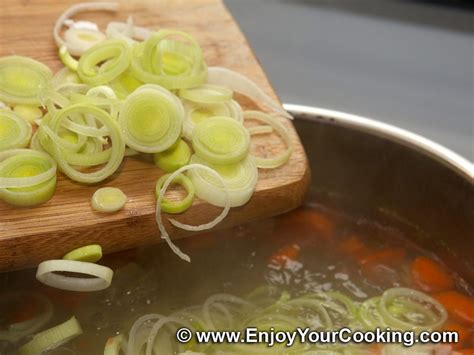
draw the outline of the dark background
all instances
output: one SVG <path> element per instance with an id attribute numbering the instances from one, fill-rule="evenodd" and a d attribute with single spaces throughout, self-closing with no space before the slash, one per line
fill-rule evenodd
<path id="1" fill-rule="evenodd" d="M 474 117 L 474 102 L 473 83 L 474 69 L 473 2 L 463 1 L 354 0 L 224 0 L 240 24 L 283 102 L 328 108 L 374 118 L 414 131 L 448 147 L 472 161 L 474 157 L 473 135 Z"/>

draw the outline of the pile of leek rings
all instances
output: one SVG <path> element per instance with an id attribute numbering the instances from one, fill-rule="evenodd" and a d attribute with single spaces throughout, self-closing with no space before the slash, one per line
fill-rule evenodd
<path id="1" fill-rule="evenodd" d="M 65 67 L 55 74 L 45 65 L 31 58 L 16 56 L 0 57 L 0 199 L 17 206 L 35 206 L 46 202 L 54 195 L 57 169 L 73 181 L 86 184 L 98 184 L 117 172 L 125 157 L 130 154 L 152 154 L 155 163 L 166 175 L 156 184 L 157 222 L 163 238 L 172 244 L 162 224 L 161 211 L 174 214 L 183 212 L 192 205 L 195 196 L 224 210 L 215 220 L 200 226 L 190 226 L 171 219 L 174 225 L 187 230 L 202 230 L 211 228 L 224 218 L 230 208 L 245 205 L 252 196 L 258 181 L 258 169 L 272 169 L 280 167 L 288 161 L 293 149 L 292 140 L 285 124 L 278 116 L 289 117 L 280 105 L 270 98 L 254 83 L 243 75 L 224 68 L 207 66 L 201 46 L 192 35 L 178 30 L 162 29 L 155 32 L 135 25 L 131 19 L 126 22 L 110 22 L 103 33 L 94 22 L 71 20 L 79 12 L 95 10 L 117 11 L 117 3 L 97 3 L 75 4 L 58 19 L 53 32 L 59 56 Z M 250 148 L 252 136 L 273 133 L 281 137 L 287 148 L 281 153 L 263 157 L 253 155 Z M 270 110 L 272 114 L 259 111 L 244 111 L 234 97 L 234 92 L 244 95 Z M 164 197 L 169 184 L 180 184 L 186 189 L 186 197 L 180 201 Z M 190 259 L 173 245 L 174 250 L 184 259 Z M 68 27 L 62 35 L 63 26 Z"/>

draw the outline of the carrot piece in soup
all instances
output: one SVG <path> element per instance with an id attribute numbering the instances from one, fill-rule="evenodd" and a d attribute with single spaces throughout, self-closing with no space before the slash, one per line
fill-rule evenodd
<path id="1" fill-rule="evenodd" d="M 451 317 L 456 320 L 463 324 L 466 324 L 470 326 L 474 326 L 474 298 L 462 294 L 456 291 L 447 291 L 432 295 L 433 297 L 441 303 L 446 309 Z"/>
<path id="2" fill-rule="evenodd" d="M 423 256 L 419 256 L 411 263 L 411 274 L 414 282 L 417 287 L 426 292 L 439 292 L 451 290 L 456 286 L 454 280 L 448 272 L 444 269 L 442 265 L 431 259 Z"/>
<path id="3" fill-rule="evenodd" d="M 364 265 L 370 263 L 377 264 L 394 265 L 398 265 L 402 262 L 405 257 L 406 253 L 404 249 L 400 248 L 383 248 L 385 249 L 378 250 L 365 257 L 359 259 L 359 264 Z"/>
<path id="4" fill-rule="evenodd" d="M 300 254 L 301 248 L 298 244 L 288 244 L 290 245 L 286 245 L 281 248 L 271 256 L 269 262 L 272 264 L 281 265 L 279 266 L 284 266 L 288 260 L 297 260 Z"/>
<path id="5" fill-rule="evenodd" d="M 319 237 L 327 241 L 331 240 L 333 236 L 335 227 L 334 222 L 330 217 L 314 209 L 303 207 L 279 217 L 276 233 L 280 233 L 283 235 L 289 235 L 297 240 L 304 239 L 313 240 Z"/>

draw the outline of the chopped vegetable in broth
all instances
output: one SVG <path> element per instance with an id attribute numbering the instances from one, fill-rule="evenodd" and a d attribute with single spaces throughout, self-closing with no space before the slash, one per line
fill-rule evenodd
<path id="1" fill-rule="evenodd" d="M 264 344 L 198 344 L 194 341 L 180 345 L 176 340 L 176 330 L 184 326 L 194 330 L 241 330 L 252 325 L 261 330 L 293 330 L 300 327 L 316 330 L 336 330 L 342 327 L 363 330 L 388 327 L 404 330 L 456 330 L 459 336 L 459 343 L 413 347 L 420 353 L 429 354 L 444 350 L 449 355 L 452 347 L 460 351 L 474 347 L 474 298 L 471 288 L 434 256 L 419 249 L 405 232 L 370 221 L 353 219 L 320 206 L 302 208 L 279 217 L 226 230 L 214 231 L 177 241 L 179 248 L 193 257 L 191 263 L 182 262 L 163 244 L 105 256 L 99 263 L 110 267 L 115 271 L 111 287 L 99 292 L 71 292 L 48 287 L 36 281 L 33 269 L 0 274 L 0 354 L 29 354 L 24 345 L 38 332 L 66 323 L 69 331 L 78 333 L 70 340 L 45 354 L 102 354 L 107 345 L 110 354 L 119 354 L 120 347 L 128 354 L 176 354 L 180 353 L 245 354 L 277 353 L 282 354 L 355 354 L 383 354 L 402 354 L 407 349 L 391 345 L 361 344 L 307 344 L 297 341 L 290 347 L 280 344 L 269 347 Z M 74 327 L 77 321 L 83 333 Z M 35 326 L 31 332 L 20 331 Z M 327 352 L 310 352 L 320 349 Z"/>

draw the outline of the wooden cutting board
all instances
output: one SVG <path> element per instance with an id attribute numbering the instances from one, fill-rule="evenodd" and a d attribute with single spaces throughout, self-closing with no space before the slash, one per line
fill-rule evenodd
<path id="1" fill-rule="evenodd" d="M 12 270 L 36 265 L 43 260 L 62 257 L 69 250 L 92 243 L 99 243 L 107 253 L 159 242 L 160 238 L 154 215 L 155 209 L 154 187 L 162 172 L 144 158 L 127 157 L 119 171 L 110 178 L 98 185 L 87 186 L 76 183 L 59 174 L 56 195 L 46 204 L 33 208 L 14 208 L 0 201 L 0 271 Z M 94 20 L 103 28 L 110 21 L 125 21 L 129 14 L 133 16 L 135 24 L 155 29 L 164 28 L 174 28 L 186 31 L 193 35 L 201 45 L 208 65 L 218 65 L 235 70 L 251 78 L 273 98 L 278 98 L 240 29 L 221 1 L 217 0 L 196 0 L 180 1 L 122 1 L 118 13 L 97 12 L 75 17 Z M 32 57 L 48 65 L 55 71 L 63 67 L 57 57 L 57 50 L 52 38 L 52 30 L 56 18 L 74 2 L 62 0 L 2 0 L 0 15 L 0 56 L 16 54 Z M 282 119 L 290 131 L 296 147 L 287 165 L 273 170 L 259 170 L 259 181 L 253 198 L 244 206 L 232 209 L 229 215 L 218 227 L 226 227 L 282 213 L 296 207 L 302 203 L 309 181 L 309 171 L 304 150 L 290 120 Z M 126 207 L 118 213 L 105 215 L 94 212 L 90 207 L 90 197 L 99 186 L 114 186 L 122 189 L 129 198 Z M 187 223 L 200 224 L 212 219 L 221 210 L 197 199 L 192 208 L 177 218 Z M 252 149 L 263 155 L 277 152 L 285 148 L 278 136 L 267 136 L 253 139 Z M 179 238 L 190 234 L 166 224 L 173 238 Z M 247 100 L 243 107 L 252 108 Z"/>

